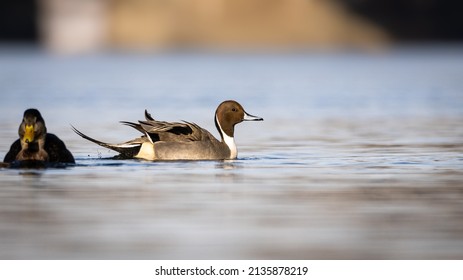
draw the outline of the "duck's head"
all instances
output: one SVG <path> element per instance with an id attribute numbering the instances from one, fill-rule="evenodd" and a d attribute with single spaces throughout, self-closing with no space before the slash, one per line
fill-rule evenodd
<path id="1" fill-rule="evenodd" d="M 37 109 L 29 109 L 24 112 L 23 119 L 19 127 L 19 131 L 18 131 L 20 139 L 22 144 L 28 144 L 37 142 L 41 139 L 45 139 L 47 131 L 44 120 L 40 113 Z"/>
<path id="2" fill-rule="evenodd" d="M 248 114 L 244 109 L 238 102 L 232 100 L 228 100 L 221 103 L 218 107 L 215 114 L 215 123 L 217 128 L 221 133 L 225 133 L 227 136 L 232 137 L 234 136 L 234 126 L 239 123 L 243 121 L 263 121 L 263 118 L 262 118 Z"/>

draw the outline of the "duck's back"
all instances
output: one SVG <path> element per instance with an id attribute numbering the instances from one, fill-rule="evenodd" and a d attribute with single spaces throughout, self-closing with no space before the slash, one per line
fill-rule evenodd
<path id="1" fill-rule="evenodd" d="M 21 150 L 21 144 L 19 139 L 17 139 L 11 146 L 9 151 L 8 152 L 5 156 L 3 161 L 6 163 L 10 163 L 16 160 L 16 157 Z"/>
<path id="2" fill-rule="evenodd" d="M 47 135 L 44 148 L 48 154 L 49 156 L 49 161 L 51 162 L 72 163 L 76 163 L 72 154 L 66 147 L 64 142 L 55 135 L 50 133 L 47 133 Z"/>

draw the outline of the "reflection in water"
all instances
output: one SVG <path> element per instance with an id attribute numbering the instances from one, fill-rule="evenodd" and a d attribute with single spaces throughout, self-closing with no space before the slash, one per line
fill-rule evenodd
<path id="1" fill-rule="evenodd" d="M 220 161 L 216 162 L 216 165 L 215 165 L 217 169 L 232 170 L 239 168 L 241 168 L 236 160 L 223 160 L 225 161 Z"/>
<path id="2" fill-rule="evenodd" d="M 463 257 L 463 137 L 462 84 L 458 78 L 463 71 L 463 54 L 456 52 L 448 55 L 393 54 L 376 57 L 358 55 L 279 57 L 240 58 L 155 56 L 131 57 L 105 56 L 45 59 L 41 54 L 32 54 L 27 58 L 9 57 L 0 71 L 3 87 L 0 150 L 2 157 L 17 134 L 17 118 L 23 113 L 22 102 L 28 100 L 45 114 L 50 132 L 59 134 L 76 157 L 76 166 L 63 168 L 17 169 L 0 167 L 0 258 L 7 259 L 146 259 L 248 259 L 261 258 L 284 259 L 443 259 Z M 268 117 L 258 128 L 242 124 L 237 133 L 238 161 L 162 162 L 111 159 L 114 153 L 95 146 L 73 135 L 68 123 L 76 123 L 91 134 L 104 135 L 106 141 L 134 138 L 137 132 L 118 128 L 117 121 L 143 118 L 143 109 L 156 107 L 156 115 L 164 119 L 191 119 L 200 125 L 209 123 L 217 102 L 232 97 L 251 110 Z M 127 100 L 127 92 L 134 96 Z"/>
<path id="3" fill-rule="evenodd" d="M 31 181 L 38 180 L 42 175 L 42 173 L 37 171 L 31 170 L 27 171 L 23 171 L 19 172 L 19 175 L 21 175 L 25 177 L 26 178 L 30 178 Z"/>

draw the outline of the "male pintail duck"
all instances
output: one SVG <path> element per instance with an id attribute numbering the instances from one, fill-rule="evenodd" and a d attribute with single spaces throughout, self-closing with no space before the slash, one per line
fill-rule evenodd
<path id="1" fill-rule="evenodd" d="M 145 110 L 145 115 L 146 121 L 139 121 L 138 123 L 126 122 L 121 123 L 133 127 L 145 135 L 121 144 L 109 144 L 94 139 L 84 134 L 73 127 L 74 131 L 82 137 L 99 145 L 116 151 L 120 153 L 119 158 L 138 158 L 148 160 L 212 160 L 237 159 L 237 150 L 234 138 L 234 129 L 235 125 L 244 121 L 263 121 L 263 119 L 246 113 L 242 106 L 235 101 L 229 100 L 221 103 L 218 107 L 215 113 L 215 125 L 221 136 L 221 141 L 217 140 L 211 133 L 195 124 L 190 122 L 170 122 L 158 121 L 152 118 L 150 114 Z"/>
<path id="2" fill-rule="evenodd" d="M 74 157 L 61 140 L 55 135 L 47 132 L 44 120 L 40 113 L 37 109 L 29 109 L 24 112 L 23 119 L 18 129 L 19 137 L 11 146 L 9 151 L 4 158 L 4 162 L 9 163 L 16 161 L 34 161 L 60 163 L 75 163 Z"/>

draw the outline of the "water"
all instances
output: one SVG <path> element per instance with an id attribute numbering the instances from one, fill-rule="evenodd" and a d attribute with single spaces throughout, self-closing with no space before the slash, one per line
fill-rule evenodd
<path id="1" fill-rule="evenodd" d="M 0 51 L 1 122 L 0 157 L 4 157 L 10 145 L 17 137 L 17 129 L 24 110 L 36 106 L 44 116 L 49 131 L 61 137 L 76 157 L 77 163 L 74 167 L 39 170 L 0 169 L 0 259 L 361 259 L 463 259 L 463 60 L 463 47 L 401 48 L 378 54 L 338 53 L 313 53 L 286 55 L 130 54 L 107 53 L 74 57 L 53 56 L 32 48 L 2 47 Z M 236 131 L 239 159 L 230 161 L 172 162 L 121 161 L 111 159 L 114 153 L 84 140 L 73 133 L 70 124 L 95 138 L 111 142 L 121 142 L 138 136 L 138 132 L 117 122 L 143 119 L 143 109 L 147 109 L 158 119 L 171 121 L 186 120 L 196 122 L 218 136 L 213 123 L 213 113 L 217 105 L 226 98 L 238 100 L 249 113 L 263 117 L 266 121 L 238 124 Z"/>

